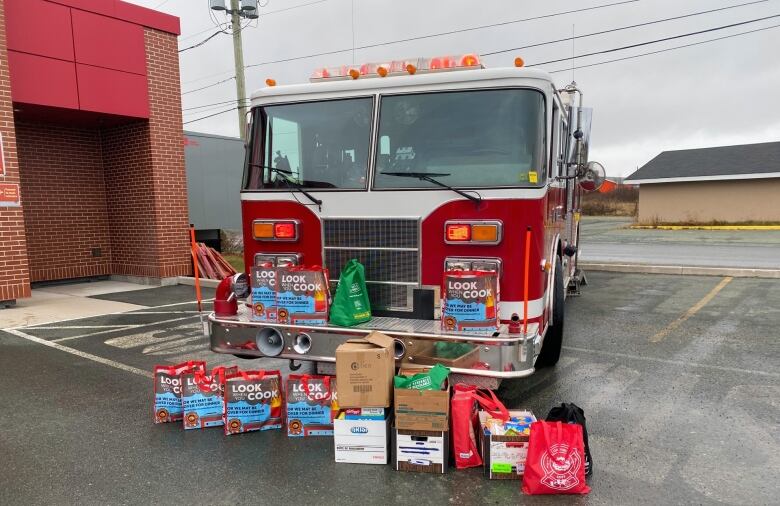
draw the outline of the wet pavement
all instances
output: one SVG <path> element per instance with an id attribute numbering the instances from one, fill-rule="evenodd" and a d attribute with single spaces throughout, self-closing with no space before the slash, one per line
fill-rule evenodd
<path id="1" fill-rule="evenodd" d="M 225 437 L 220 429 L 184 432 L 178 424 L 152 425 L 152 365 L 204 358 L 211 365 L 235 363 L 254 368 L 287 366 L 285 361 L 262 359 L 251 361 L 210 353 L 202 333 L 191 287 L 166 287 L 97 297 L 146 306 L 136 311 L 0 331 L 0 363 L 4 408 L 0 417 L 0 504 L 133 504 L 140 503 L 381 504 L 399 503 L 506 504 L 776 504 L 780 459 L 780 286 L 777 280 L 689 276 L 643 275 L 591 272 L 582 296 L 567 301 L 564 349 L 558 367 L 541 370 L 528 379 L 503 384 L 499 394 L 510 408 L 529 408 L 541 417 L 558 402 L 574 402 L 584 408 L 588 421 L 594 465 L 589 497 L 524 497 L 517 481 L 487 481 L 479 468 L 434 475 L 395 472 L 388 466 L 365 466 L 334 463 L 332 438 L 288 439 L 281 430 Z"/>
<path id="2" fill-rule="evenodd" d="M 645 229 L 629 229 L 632 218 L 610 217 L 584 217 L 582 221 L 582 247 L 580 257 L 584 262 L 665 265 L 679 265 L 699 267 L 720 267 L 780 269 L 780 231 L 663 230 Z"/>

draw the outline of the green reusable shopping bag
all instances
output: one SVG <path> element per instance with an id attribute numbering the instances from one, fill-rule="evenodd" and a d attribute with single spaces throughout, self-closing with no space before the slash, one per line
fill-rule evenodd
<path id="1" fill-rule="evenodd" d="M 341 326 L 351 326 L 371 320 L 371 311 L 365 281 L 364 266 L 355 259 L 351 259 L 342 270 L 334 299 L 330 311 L 330 323 Z"/>

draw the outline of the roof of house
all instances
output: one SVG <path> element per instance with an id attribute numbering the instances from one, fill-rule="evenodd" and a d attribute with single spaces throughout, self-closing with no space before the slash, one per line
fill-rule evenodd
<path id="1" fill-rule="evenodd" d="M 626 178 L 626 183 L 655 183 L 697 181 L 732 180 L 780 177 L 780 142 L 762 143 L 671 151 L 664 151 Z"/>

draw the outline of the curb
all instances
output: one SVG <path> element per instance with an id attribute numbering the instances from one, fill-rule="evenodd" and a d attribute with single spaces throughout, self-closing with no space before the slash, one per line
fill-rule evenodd
<path id="1" fill-rule="evenodd" d="M 195 286 L 195 278 L 193 277 L 180 276 L 176 278 L 179 285 L 184 285 Z M 216 280 L 200 278 L 200 285 L 203 287 L 216 288 L 220 282 L 219 280 Z"/>
<path id="2" fill-rule="evenodd" d="M 688 226 L 684 225 L 631 225 L 627 228 L 633 229 L 650 230 L 648 229 L 667 230 L 699 230 L 722 231 L 780 231 L 780 225 L 715 225 L 711 226 L 705 225 L 692 225 Z"/>
<path id="3" fill-rule="evenodd" d="M 662 265 L 632 264 L 602 263 L 579 262 L 578 266 L 585 270 L 611 272 L 654 274 L 662 274 L 685 275 L 742 277 L 759 278 L 780 279 L 780 269 L 764 269 L 742 268 L 718 267 L 705 267 Z"/>

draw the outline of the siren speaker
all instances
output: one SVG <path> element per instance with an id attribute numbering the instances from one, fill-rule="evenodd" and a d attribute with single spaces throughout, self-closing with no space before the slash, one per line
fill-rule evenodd
<path id="1" fill-rule="evenodd" d="M 260 330 L 256 337 L 256 341 L 259 351 L 264 355 L 270 357 L 278 356 L 284 350 L 284 340 L 278 329 L 268 327 Z"/>
<path id="2" fill-rule="evenodd" d="M 312 344 L 311 338 L 308 334 L 300 333 L 295 338 L 293 348 L 296 353 L 301 354 L 305 354 L 309 352 L 311 348 Z"/>

